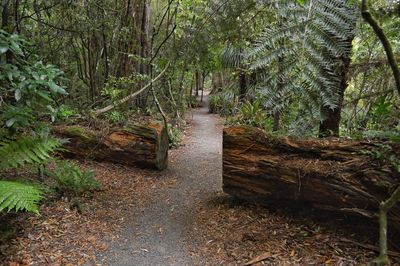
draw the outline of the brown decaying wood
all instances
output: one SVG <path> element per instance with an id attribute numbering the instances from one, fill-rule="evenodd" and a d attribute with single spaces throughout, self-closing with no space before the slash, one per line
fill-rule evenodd
<path id="1" fill-rule="evenodd" d="M 224 128 L 223 143 L 223 188 L 225 192 L 239 198 L 264 205 L 268 205 L 275 202 L 292 205 L 296 203 L 305 203 L 315 208 L 330 211 L 367 217 L 378 222 L 379 203 L 388 198 L 400 183 L 400 175 L 394 172 L 389 165 L 385 165 L 368 155 L 362 154 L 362 151 L 377 148 L 376 143 L 364 141 L 351 141 L 334 138 L 317 140 L 300 140 L 272 137 L 255 128 L 240 126 Z M 390 226 L 400 231 L 400 206 L 395 206 L 388 215 Z M 400 144 L 389 143 L 398 155 L 400 155 Z"/>
<path id="2" fill-rule="evenodd" d="M 115 129 L 106 134 L 100 132 L 77 126 L 69 126 L 55 127 L 53 130 L 55 134 L 61 137 L 69 139 L 64 155 L 72 157 L 86 158 L 101 161 L 105 161 L 128 165 L 136 166 L 144 168 L 155 168 L 161 170 L 167 168 L 168 162 L 168 150 L 169 144 L 167 132 L 163 126 L 154 123 L 144 126 L 136 125 L 121 129 Z"/>

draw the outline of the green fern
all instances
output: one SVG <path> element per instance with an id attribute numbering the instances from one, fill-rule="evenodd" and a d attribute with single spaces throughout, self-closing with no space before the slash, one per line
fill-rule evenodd
<path id="1" fill-rule="evenodd" d="M 15 211 L 19 211 L 23 210 L 31 212 L 38 214 L 39 212 L 37 203 L 42 199 L 42 192 L 37 188 L 33 186 L 11 181 L 4 181 L 0 180 L 0 212 L 4 210 L 10 211 L 15 208 Z"/>
<path id="2" fill-rule="evenodd" d="M 245 60 L 246 54 L 243 48 L 241 47 L 237 47 L 230 45 L 226 47 L 225 48 L 221 54 L 221 62 L 224 68 L 240 68 Z"/>
<path id="3" fill-rule="evenodd" d="M 262 81 L 258 85 L 258 90 L 264 99 L 263 105 L 272 113 L 281 112 L 293 102 L 298 102 L 298 106 L 303 114 L 302 119 L 302 124 L 306 123 L 304 115 L 308 116 L 310 124 L 321 120 L 320 106 L 336 107 L 338 99 L 337 87 L 339 81 L 335 74 L 335 70 L 341 63 L 341 57 L 349 54 L 351 49 L 347 43 L 353 34 L 357 17 L 354 7 L 348 6 L 345 0 L 308 0 L 303 6 L 293 1 L 277 1 L 271 5 L 279 23 L 275 25 L 268 25 L 248 54 L 252 69 L 263 69 L 266 74 Z"/>
<path id="4" fill-rule="evenodd" d="M 16 139 L 12 139 L 4 136 L 0 137 L 0 169 L 4 169 L 20 167 L 30 164 L 42 164 L 52 156 L 51 154 L 63 144 L 63 140 L 52 138 L 46 138 L 34 136 L 22 136 Z M 37 204 L 42 197 L 42 192 L 37 188 L 33 186 L 24 184 L 17 182 L 0 180 L 0 212 L 6 209 L 9 211 L 13 209 L 16 211 L 24 210 L 38 214 L 38 206 Z"/>
<path id="5" fill-rule="evenodd" d="M 67 194 L 78 196 L 87 192 L 98 190 L 102 187 L 99 182 L 93 178 L 93 171 L 82 171 L 79 166 L 72 162 L 66 161 L 60 161 L 56 163 L 56 169 L 53 171 L 49 171 L 45 172 L 50 176 L 53 177 L 56 182 L 56 189 L 61 192 Z"/>
<path id="6" fill-rule="evenodd" d="M 51 157 L 51 155 L 55 150 L 59 149 L 63 142 L 62 140 L 53 138 L 47 138 L 24 136 L 26 137 L 21 137 L 15 140 L 4 138 L 0 139 L 0 158 L 2 158 L 0 165 L 0 169 L 5 169 L 10 168 L 21 167 L 28 164 L 40 164 L 44 162 Z"/>

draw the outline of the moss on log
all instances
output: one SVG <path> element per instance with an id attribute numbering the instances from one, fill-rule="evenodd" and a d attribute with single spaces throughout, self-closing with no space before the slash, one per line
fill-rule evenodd
<path id="1" fill-rule="evenodd" d="M 378 221 L 377 216 L 380 202 L 390 197 L 391 193 L 400 185 L 400 176 L 391 166 L 365 153 L 365 151 L 380 147 L 378 143 L 337 139 L 296 140 L 287 138 L 279 138 L 268 135 L 258 129 L 243 126 L 224 128 L 223 143 L 223 188 L 225 192 L 236 197 L 263 205 L 269 205 L 277 202 L 285 204 L 304 203 L 318 209 L 354 215 L 361 215 Z M 393 226 L 400 230 L 400 206 L 395 206 L 389 214 L 388 217 Z M 400 156 L 400 143 L 386 143 Z"/>
<path id="2" fill-rule="evenodd" d="M 155 168 L 161 170 L 167 168 L 168 162 L 168 153 L 169 143 L 166 129 L 161 125 L 154 123 L 146 125 L 136 125 L 124 128 L 114 129 L 105 134 L 101 132 L 78 126 L 66 126 L 53 128 L 54 133 L 61 137 L 69 139 L 69 142 L 66 147 L 65 155 L 71 157 L 87 158 L 102 161 L 107 161 L 127 165 L 136 166 L 144 168 Z"/>

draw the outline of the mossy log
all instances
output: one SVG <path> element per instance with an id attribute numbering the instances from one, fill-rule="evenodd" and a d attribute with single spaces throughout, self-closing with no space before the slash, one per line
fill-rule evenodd
<path id="1" fill-rule="evenodd" d="M 107 161 L 126 165 L 137 166 L 143 168 L 155 168 L 161 170 L 167 168 L 168 162 L 168 152 L 169 144 L 167 130 L 161 125 L 155 123 L 147 125 L 137 125 L 124 128 L 116 129 L 111 130 L 107 133 L 96 131 L 79 126 L 65 126 L 53 128 L 53 132 L 60 137 L 70 140 L 66 145 L 64 155 L 71 157 L 86 158 L 101 161 Z"/>
<path id="2" fill-rule="evenodd" d="M 367 217 L 378 222 L 379 205 L 382 201 L 387 199 L 400 184 L 400 175 L 390 165 L 369 155 L 364 151 L 378 150 L 382 143 L 378 143 L 363 141 L 353 141 L 338 139 L 323 139 L 301 140 L 273 137 L 258 129 L 241 126 L 224 128 L 223 141 L 223 188 L 226 193 L 242 199 L 263 205 L 269 205 L 277 203 L 290 205 L 303 204 L 321 210 Z M 400 229 L 400 206 L 396 205 L 388 215 L 389 223 L 398 230 Z M 400 155 L 400 143 L 384 143 L 390 145 L 395 154 Z"/>

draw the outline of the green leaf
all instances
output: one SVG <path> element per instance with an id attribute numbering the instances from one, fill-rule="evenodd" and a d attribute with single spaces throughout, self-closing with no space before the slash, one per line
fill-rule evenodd
<path id="1" fill-rule="evenodd" d="M 49 87 L 51 91 L 55 94 L 66 94 L 66 91 L 61 87 L 56 84 L 52 81 L 51 80 L 48 84 Z"/>
<path id="2" fill-rule="evenodd" d="M 0 46 L 0 55 L 6 53 L 9 49 L 9 47 L 7 46 Z"/>
<path id="3" fill-rule="evenodd" d="M 13 49 L 13 52 L 19 55 L 22 55 L 23 53 L 23 52 L 20 46 L 17 41 L 11 39 L 10 42 L 10 47 L 12 51 Z"/>
<path id="4" fill-rule="evenodd" d="M 16 119 L 14 118 L 12 118 L 6 121 L 6 126 L 10 128 L 11 127 L 13 126 L 16 121 Z"/>
<path id="5" fill-rule="evenodd" d="M 21 90 L 20 89 L 16 89 L 14 94 L 15 96 L 16 101 L 19 101 L 21 98 Z"/>
<path id="6" fill-rule="evenodd" d="M 43 99 L 49 102 L 50 102 L 54 101 L 52 99 L 47 92 L 42 91 L 38 91 L 37 94 L 39 96 Z"/>

